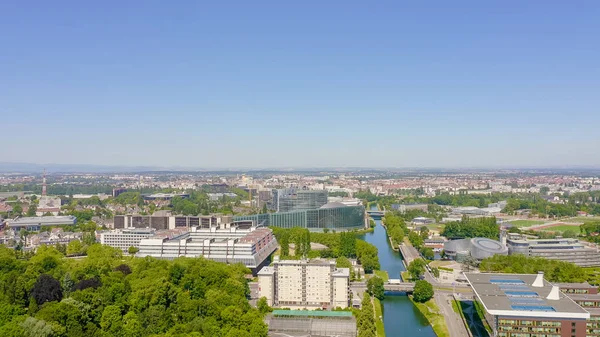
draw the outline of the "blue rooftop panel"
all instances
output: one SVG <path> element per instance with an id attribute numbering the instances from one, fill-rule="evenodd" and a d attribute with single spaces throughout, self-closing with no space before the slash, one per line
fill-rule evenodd
<path id="1" fill-rule="evenodd" d="M 493 284 L 525 284 L 525 282 L 519 279 L 490 279 L 490 282 Z"/>
<path id="2" fill-rule="evenodd" d="M 505 294 L 510 297 L 510 296 L 519 297 L 537 297 L 539 296 L 538 293 L 531 291 L 505 291 Z"/>
<path id="3" fill-rule="evenodd" d="M 554 312 L 555 310 L 553 307 L 549 306 L 545 306 L 525 305 L 511 305 L 512 310 L 527 311 L 539 311 L 550 312 Z"/>

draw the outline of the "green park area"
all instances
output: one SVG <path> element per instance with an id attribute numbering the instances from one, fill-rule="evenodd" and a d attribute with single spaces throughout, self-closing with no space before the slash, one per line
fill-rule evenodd
<path id="1" fill-rule="evenodd" d="M 543 231 L 554 232 L 559 232 L 572 231 L 578 234 L 580 233 L 580 228 L 579 226 L 563 225 L 559 225 L 561 226 L 556 226 L 544 228 Z"/>
<path id="2" fill-rule="evenodd" d="M 562 221 L 568 222 L 572 222 L 581 223 L 595 221 L 600 221 L 600 217 L 572 217 L 574 218 L 569 218 Z"/>
<path id="3" fill-rule="evenodd" d="M 379 277 L 383 279 L 384 282 L 387 282 L 389 280 L 389 276 L 387 272 L 388 271 L 380 270 L 374 270 L 374 274 Z"/>
<path id="4" fill-rule="evenodd" d="M 512 221 L 508 221 L 514 226 L 519 227 L 527 227 L 535 225 L 540 225 L 545 223 L 544 221 L 534 220 L 516 220 Z"/>
<path id="5" fill-rule="evenodd" d="M 431 325 L 434 331 L 438 337 L 451 337 L 445 322 L 445 318 L 440 311 L 434 300 L 432 299 L 424 303 L 420 303 L 415 301 L 411 297 L 411 300 L 419 310 L 427 319 Z"/>

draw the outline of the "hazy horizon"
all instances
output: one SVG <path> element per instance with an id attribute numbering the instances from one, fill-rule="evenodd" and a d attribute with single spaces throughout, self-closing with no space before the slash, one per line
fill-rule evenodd
<path id="1" fill-rule="evenodd" d="M 0 29 L 8 33 L 0 37 L 4 52 L 0 54 L 0 121 L 6 146 L 0 147 L 0 162 L 70 165 L 137 166 L 199 168 L 380 167 L 486 168 L 503 167 L 599 167 L 600 83 L 600 2 L 563 3 L 534 0 L 509 4 L 474 1 L 430 4 L 393 2 L 377 6 L 344 2 L 273 2 L 228 4 L 196 1 L 127 3 L 109 1 L 100 3 L 70 1 L 32 5 L 20 2 L 0 3 Z"/>

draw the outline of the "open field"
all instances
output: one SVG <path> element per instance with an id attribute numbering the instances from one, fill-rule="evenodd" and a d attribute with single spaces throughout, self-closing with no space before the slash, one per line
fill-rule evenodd
<path id="1" fill-rule="evenodd" d="M 527 227 L 535 225 L 540 225 L 545 223 L 544 221 L 534 220 L 515 220 L 513 221 L 509 221 L 510 223 L 511 224 L 516 227 Z"/>
<path id="2" fill-rule="evenodd" d="M 580 229 L 579 225 L 571 225 L 559 224 L 561 225 L 545 227 L 538 230 L 544 231 L 559 232 L 563 232 L 568 230 L 572 230 L 578 234 L 580 233 Z"/>
<path id="3" fill-rule="evenodd" d="M 600 217 L 572 217 L 574 218 L 569 218 L 564 220 L 564 221 L 571 222 L 576 222 L 581 223 L 593 221 L 600 221 Z"/>

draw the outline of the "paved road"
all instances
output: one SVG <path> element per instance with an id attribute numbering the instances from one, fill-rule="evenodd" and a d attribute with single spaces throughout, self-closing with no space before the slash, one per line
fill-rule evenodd
<path id="1" fill-rule="evenodd" d="M 434 296 L 434 300 L 440 309 L 441 312 L 445 317 L 446 324 L 450 333 L 450 336 L 469 336 L 468 332 L 462 319 L 452 308 L 452 296 L 451 294 L 436 292 Z"/>
<path id="2" fill-rule="evenodd" d="M 256 282 L 249 282 L 250 293 L 250 297 L 249 301 L 250 305 L 255 306 L 259 297 L 258 287 L 258 283 Z"/>

